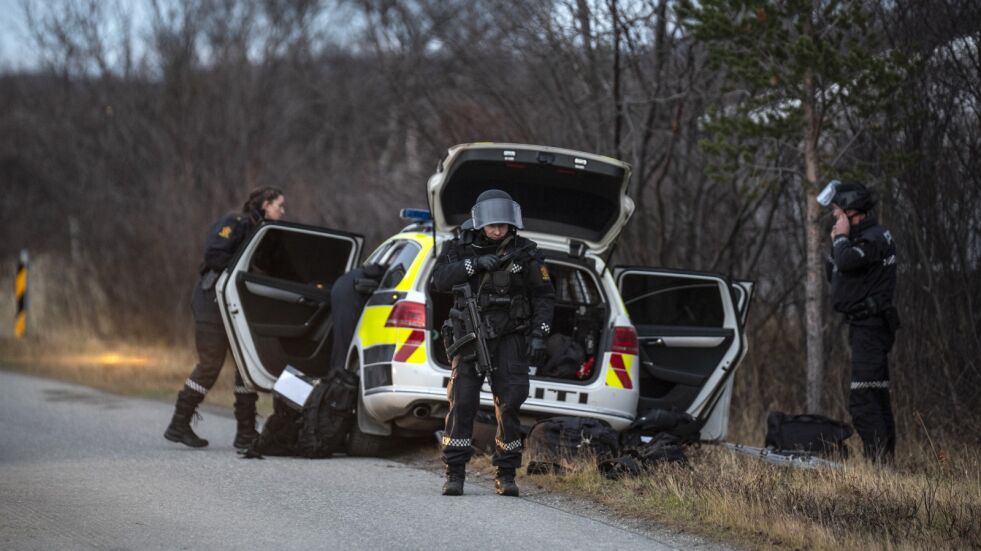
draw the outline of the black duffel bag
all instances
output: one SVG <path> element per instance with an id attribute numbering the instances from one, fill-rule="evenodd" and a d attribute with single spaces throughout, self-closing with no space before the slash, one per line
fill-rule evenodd
<path id="1" fill-rule="evenodd" d="M 824 455 L 836 454 L 847 458 L 847 449 L 843 443 L 854 433 L 850 425 L 821 415 L 813 414 L 789 415 L 779 412 L 769 412 L 767 418 L 767 432 L 765 440 L 765 446 L 779 451 L 816 453 Z"/>
<path id="2" fill-rule="evenodd" d="M 604 421 L 590 418 L 568 416 L 561 416 L 541 420 L 531 427 L 525 446 L 529 461 L 527 468 L 528 474 L 562 473 L 562 462 L 584 457 L 600 461 L 616 457 L 619 451 L 619 434 Z"/>

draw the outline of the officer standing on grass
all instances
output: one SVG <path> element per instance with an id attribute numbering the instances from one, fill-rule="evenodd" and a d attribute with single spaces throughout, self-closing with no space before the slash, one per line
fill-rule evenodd
<path id="1" fill-rule="evenodd" d="M 215 282 L 256 226 L 264 220 L 280 220 L 285 213 L 283 192 L 275 188 L 265 187 L 252 191 L 241 212 L 227 213 L 209 229 L 205 244 L 204 260 L 199 269 L 199 277 L 192 294 L 192 308 L 195 324 L 195 341 L 198 358 L 198 363 L 178 395 L 172 419 L 164 434 L 165 439 L 192 447 L 205 447 L 209 442 L 193 433 L 190 423 L 196 409 L 216 381 L 224 362 L 229 345 L 216 300 Z M 240 374 L 236 371 L 234 413 L 238 424 L 233 446 L 240 449 L 247 448 L 258 435 L 255 427 L 257 394 L 245 386 Z"/>
<path id="2" fill-rule="evenodd" d="M 454 292 L 454 286 L 467 284 L 477 298 L 486 331 L 486 341 L 491 360 L 490 386 L 493 394 L 497 421 L 496 447 L 491 462 L 497 468 L 495 486 L 497 495 L 517 496 L 519 491 L 515 481 L 516 470 L 521 464 L 522 440 L 518 412 L 529 393 L 529 363 L 540 367 L 545 360 L 546 344 L 554 309 L 554 290 L 542 257 L 535 243 L 516 234 L 523 226 L 520 207 L 505 191 L 489 190 L 480 194 L 471 212 L 472 229 L 464 229 L 460 236 L 449 242 L 438 259 L 433 273 L 432 286 L 436 292 Z M 442 495 L 462 495 L 465 476 L 465 467 L 473 452 L 471 437 L 485 376 L 477 372 L 474 344 L 468 344 L 452 357 L 452 375 L 447 390 L 449 406 L 442 443 L 442 459 L 447 467 Z M 451 314 L 453 338 L 458 340 L 465 332 L 463 321 Z M 456 292 L 456 309 L 462 308 L 462 296 Z"/>
<path id="3" fill-rule="evenodd" d="M 831 233 L 832 253 L 828 261 L 828 274 L 832 285 L 831 294 L 834 310 L 844 314 L 849 323 L 849 335 L 852 358 L 849 410 L 854 425 L 863 442 L 865 457 L 877 461 L 891 461 L 894 455 L 896 436 L 889 391 L 889 374 L 887 356 L 894 342 L 899 323 L 896 307 L 893 302 L 896 283 L 896 246 L 891 233 L 878 223 L 872 210 L 878 200 L 863 184 L 831 181 L 817 198 L 823 206 L 831 206 L 836 221 Z"/>

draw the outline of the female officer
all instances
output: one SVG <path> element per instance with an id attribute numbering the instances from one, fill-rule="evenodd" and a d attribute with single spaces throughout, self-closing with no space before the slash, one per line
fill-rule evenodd
<path id="1" fill-rule="evenodd" d="M 256 226 L 263 220 L 280 220 L 285 214 L 283 191 L 270 187 L 264 187 L 251 192 L 240 213 L 231 212 L 225 215 L 210 228 L 205 243 L 204 260 L 199 269 L 199 277 L 192 294 L 192 307 L 195 323 L 195 342 L 199 361 L 177 397 L 174 415 L 163 436 L 168 440 L 194 447 L 205 447 L 209 442 L 197 436 L 189 424 L 196 409 L 219 376 L 229 345 L 217 305 L 214 285 L 218 277 Z M 257 394 L 245 387 L 240 375 L 236 370 L 234 412 L 238 424 L 234 444 L 235 448 L 247 448 L 257 435 L 255 424 Z"/>

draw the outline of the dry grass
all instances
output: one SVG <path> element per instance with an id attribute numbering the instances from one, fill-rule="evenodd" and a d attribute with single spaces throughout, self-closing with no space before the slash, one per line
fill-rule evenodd
<path id="1" fill-rule="evenodd" d="M 757 548 L 831 549 L 981 549 L 981 464 L 974 450 L 960 450 L 945 457 L 942 461 L 911 458 L 896 468 L 879 468 L 860 459 L 850 460 L 842 470 L 823 469 L 811 471 L 776 466 L 714 446 L 689 450 L 690 466 L 664 465 L 651 474 L 617 481 L 605 480 L 590 462 L 573 463 L 566 474 L 525 478 L 546 488 L 595 500 L 618 512 L 655 521 L 695 533 Z"/>

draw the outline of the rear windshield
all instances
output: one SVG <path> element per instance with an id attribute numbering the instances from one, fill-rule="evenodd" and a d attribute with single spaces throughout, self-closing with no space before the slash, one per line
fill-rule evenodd
<path id="1" fill-rule="evenodd" d="M 573 168 L 573 157 L 557 156 L 552 164 L 543 164 L 536 162 L 506 162 L 499 159 L 467 158 L 478 153 L 485 157 L 491 153 L 484 151 L 473 151 L 462 154 L 441 195 L 441 200 L 448 223 L 458 225 L 470 218 L 470 211 L 478 195 L 488 189 L 496 188 L 508 192 L 521 207 L 525 228 L 531 231 L 561 235 L 588 241 L 599 241 L 614 223 L 619 213 L 623 170 L 617 166 L 593 162 L 594 171 Z M 536 152 L 519 152 L 518 159 L 525 153 L 532 156 Z"/>

